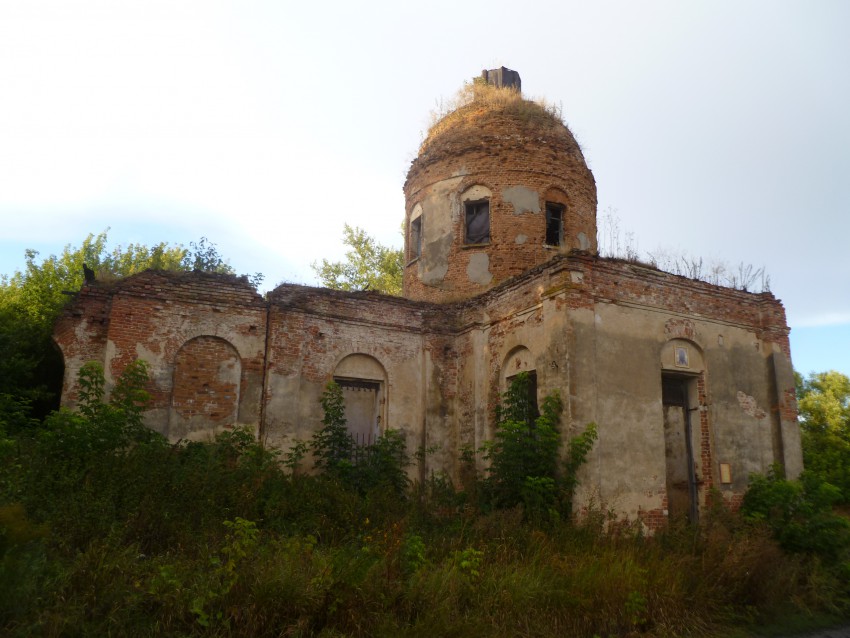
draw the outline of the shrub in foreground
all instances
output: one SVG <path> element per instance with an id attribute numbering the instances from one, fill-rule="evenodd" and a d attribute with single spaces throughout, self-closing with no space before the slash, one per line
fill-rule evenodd
<path id="1" fill-rule="evenodd" d="M 6 438 L 0 498 L 0 631 L 3 635 L 226 636 L 519 636 L 698 636 L 729 635 L 730 627 L 765 621 L 782 612 L 843 614 L 847 612 L 847 575 L 822 558 L 824 551 L 791 551 L 786 543 L 772 539 L 772 520 L 803 524 L 800 496 L 773 478 L 755 482 L 746 519 L 723 510 L 706 516 L 701 527 L 676 527 L 649 539 L 629 526 L 603 531 L 604 512 L 593 512 L 582 523 L 554 517 L 543 525 L 526 511 L 528 501 L 521 497 L 510 506 L 479 511 L 443 477 L 434 477 L 414 491 L 388 480 L 354 484 L 325 472 L 307 476 L 292 471 L 242 429 L 228 432 L 207 443 L 171 444 L 136 427 L 135 414 L 144 396 L 129 392 L 104 405 L 94 371 L 89 402 L 80 414 L 58 413 L 36 431 L 26 428 Z M 390 440 L 383 463 L 396 462 L 399 443 Z"/>

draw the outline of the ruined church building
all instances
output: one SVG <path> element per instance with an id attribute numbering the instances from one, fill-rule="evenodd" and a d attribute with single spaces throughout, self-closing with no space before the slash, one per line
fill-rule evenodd
<path id="1" fill-rule="evenodd" d="M 219 274 L 148 271 L 114 282 L 86 282 L 55 327 L 55 338 L 66 360 L 62 405 L 74 406 L 79 390 L 76 373 L 87 360 L 104 364 L 108 388 L 131 360 L 139 358 L 150 364 L 153 401 L 146 423 L 171 439 L 207 439 L 226 428 L 245 425 L 270 445 L 288 448 L 296 439 L 307 440 L 321 427 L 320 395 L 331 379 L 342 385 L 350 430 L 365 441 L 390 427 L 403 432 L 409 448 L 436 448 L 414 472 L 442 471 L 456 479 L 461 448 L 476 448 L 494 436 L 494 405 L 514 374 L 530 372 L 539 398 L 557 389 L 563 401 L 561 425 L 564 440 L 596 421 L 599 437 L 581 471 L 577 507 L 592 499 L 654 530 L 676 515 L 696 517 L 713 488 L 734 504 L 745 492 L 750 472 L 765 472 L 776 462 L 793 478 L 803 469 L 786 319 L 782 305 L 771 293 L 755 294 L 676 276 L 642 264 L 597 255 L 597 187 L 578 144 L 562 121 L 538 104 L 521 98 L 519 74 L 506 68 L 483 72 L 472 99 L 434 125 L 411 166 L 405 184 L 405 263 L 403 297 L 282 284 L 264 298 L 243 278 Z"/>

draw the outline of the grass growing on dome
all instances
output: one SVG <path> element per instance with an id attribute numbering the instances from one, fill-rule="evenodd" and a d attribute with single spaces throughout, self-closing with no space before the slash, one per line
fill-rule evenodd
<path id="1" fill-rule="evenodd" d="M 420 150 L 424 150 L 430 143 L 446 131 L 475 125 L 482 116 L 493 114 L 502 114 L 514 117 L 526 123 L 549 128 L 562 127 L 568 131 L 566 124 L 563 120 L 561 107 L 541 99 L 528 100 L 523 97 L 521 92 L 514 89 L 497 87 L 477 79 L 472 82 L 465 83 L 454 97 L 445 102 L 441 101 L 437 108 L 431 112 L 431 123 Z"/>

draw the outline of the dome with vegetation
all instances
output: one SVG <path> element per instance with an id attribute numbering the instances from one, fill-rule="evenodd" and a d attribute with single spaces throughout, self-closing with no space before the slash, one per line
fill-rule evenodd
<path id="1" fill-rule="evenodd" d="M 485 144 L 488 137 L 498 138 L 500 147 L 513 140 L 517 145 L 525 145 L 531 140 L 538 144 L 550 144 L 568 151 L 583 159 L 579 145 L 562 119 L 560 107 L 541 100 L 527 100 L 515 88 L 502 88 L 477 80 L 464 86 L 455 98 L 433 115 L 433 121 L 419 149 L 419 159 L 427 162 L 464 152 L 471 148 Z"/>

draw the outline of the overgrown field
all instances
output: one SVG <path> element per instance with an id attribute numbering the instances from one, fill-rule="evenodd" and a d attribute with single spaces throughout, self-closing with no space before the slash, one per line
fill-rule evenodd
<path id="1" fill-rule="evenodd" d="M 170 444 L 141 425 L 143 370 L 132 365 L 107 404 L 102 401 L 102 379 L 94 368 L 85 370 L 81 412 L 55 412 L 43 422 L 33 422 L 8 397 L 0 410 L 0 634 L 11 636 L 424 636 L 739 636 L 787 617 L 846 617 L 850 604 L 847 522 L 831 513 L 831 487 L 811 478 L 795 484 L 773 476 L 758 478 L 741 515 L 715 508 L 697 528 L 683 524 L 650 538 L 637 525 L 613 524 L 601 503 L 576 521 L 568 514 L 575 474 L 593 434 L 570 441 L 567 467 L 551 465 L 561 443 L 546 429 L 557 405 L 543 403 L 543 414 L 525 421 L 521 406 L 508 395 L 500 415 L 500 435 L 488 451 L 493 471 L 481 477 L 469 471 L 462 486 L 435 475 L 422 484 L 410 484 L 403 473 L 408 458 L 399 437 L 385 437 L 356 463 L 340 428 L 340 404 L 331 388 L 324 398 L 325 427 L 314 440 L 283 454 L 268 451 L 239 429 L 220 436 L 214 442 Z M 522 456 L 532 442 L 539 446 L 533 456 Z"/>

